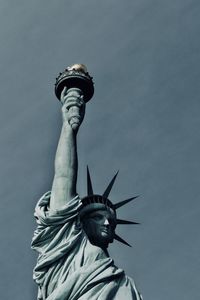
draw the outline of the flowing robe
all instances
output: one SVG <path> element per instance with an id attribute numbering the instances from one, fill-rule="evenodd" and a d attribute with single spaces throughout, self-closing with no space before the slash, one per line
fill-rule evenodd
<path id="1" fill-rule="evenodd" d="M 136 288 L 132 279 L 125 275 L 124 271 L 115 266 L 113 260 L 100 248 L 91 244 L 85 233 L 82 229 L 79 221 L 78 214 L 81 204 L 81 199 L 77 196 L 60 209 L 55 211 L 49 210 L 49 204 L 51 193 L 47 192 L 40 199 L 36 207 L 34 215 L 38 225 L 32 240 L 32 248 L 39 253 L 38 259 L 33 273 L 33 277 L 38 286 L 38 300 L 113 300 L 140 300 L 142 299 Z"/>

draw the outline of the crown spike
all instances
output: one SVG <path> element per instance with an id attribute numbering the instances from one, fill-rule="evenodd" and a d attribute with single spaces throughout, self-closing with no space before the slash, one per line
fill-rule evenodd
<path id="1" fill-rule="evenodd" d="M 117 224 L 125 224 L 129 225 L 133 224 L 134 225 L 139 224 L 141 223 L 126 220 L 119 219 L 115 220 L 117 221 Z"/>
<path id="2" fill-rule="evenodd" d="M 129 244 L 123 239 L 115 233 L 114 235 L 114 239 L 115 239 L 124 244 L 130 247 L 133 247 Z"/>
<path id="3" fill-rule="evenodd" d="M 91 195 L 93 195 L 93 190 L 91 180 L 90 174 L 88 166 L 87 167 L 87 192 L 88 196 Z"/>
<path id="4" fill-rule="evenodd" d="M 133 197 L 119 202 L 114 205 L 114 208 L 117 209 L 121 207 L 122 206 L 123 206 L 133 200 L 139 197 L 139 195 L 134 197 Z"/>
<path id="5" fill-rule="evenodd" d="M 108 186 L 104 192 L 102 196 L 106 198 L 108 198 L 110 192 L 114 183 L 119 171 L 117 171 L 117 172 L 114 176 L 110 182 Z"/>

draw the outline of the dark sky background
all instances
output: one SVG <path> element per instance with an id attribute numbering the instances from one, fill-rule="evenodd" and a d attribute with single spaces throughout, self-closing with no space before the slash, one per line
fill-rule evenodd
<path id="1" fill-rule="evenodd" d="M 38 198 L 51 187 L 53 175 L 53 163 L 61 126 L 60 104 L 54 94 L 55 76 L 67 66 L 77 62 L 86 64 L 95 82 L 95 94 L 92 101 L 88 103 L 86 115 L 78 136 L 79 166 L 78 193 L 84 197 L 86 193 L 86 164 L 90 167 L 95 193 L 102 193 L 112 176 L 119 169 L 119 174 L 109 199 L 115 202 L 136 195 L 141 195 L 139 199 L 120 210 L 119 217 L 142 222 L 139 226 L 121 226 L 117 232 L 134 246 L 129 248 L 116 242 L 110 247 L 110 253 L 116 264 L 124 269 L 129 276 L 133 277 L 145 300 L 192 299 L 199 299 L 200 261 L 199 219 L 200 211 L 199 195 L 200 185 L 199 133 L 200 119 L 199 105 L 200 85 L 200 3 L 196 0 L 135 0 L 113 1 L 82 0 L 72 1 L 62 0 L 24 1 L 1 0 L 0 5 L 0 87 L 1 108 L 0 113 L 0 178 L 1 182 L 0 221 L 1 251 L 0 258 L 0 281 L 1 299 L 30 300 L 36 299 L 36 287 L 32 279 L 32 270 L 36 260 L 36 254 L 29 248 L 35 224 L 33 216 L 34 207 Z"/>

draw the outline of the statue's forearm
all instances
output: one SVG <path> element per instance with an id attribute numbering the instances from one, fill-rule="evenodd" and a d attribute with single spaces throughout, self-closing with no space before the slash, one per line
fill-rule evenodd
<path id="1" fill-rule="evenodd" d="M 77 157 L 76 136 L 76 132 L 64 121 L 62 128 L 55 159 L 55 173 L 52 188 L 52 193 L 50 205 L 50 209 L 58 209 L 65 205 L 67 201 L 73 198 L 76 194 L 76 188 L 78 165 Z"/>

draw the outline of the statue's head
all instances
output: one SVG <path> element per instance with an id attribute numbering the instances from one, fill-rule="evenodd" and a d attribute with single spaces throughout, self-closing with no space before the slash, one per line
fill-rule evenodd
<path id="1" fill-rule="evenodd" d="M 137 197 L 133 197 L 115 204 L 114 204 L 107 198 L 111 190 L 115 180 L 118 173 L 112 179 L 104 193 L 101 195 L 93 194 L 93 190 L 90 176 L 88 168 L 87 170 L 87 176 L 88 196 L 82 199 L 82 206 L 79 214 L 83 229 L 87 235 L 89 239 L 92 244 L 105 249 L 108 247 L 109 243 L 112 243 L 114 239 L 115 239 L 129 246 L 131 246 L 114 232 L 115 231 L 117 224 L 138 224 L 137 222 L 133 222 L 119 219 L 117 217 L 116 210 L 120 207 L 124 205 Z"/>
<path id="2" fill-rule="evenodd" d="M 89 239 L 92 244 L 102 248 L 105 249 L 108 247 L 109 243 L 112 243 L 114 239 L 115 235 L 115 230 L 117 223 L 116 215 L 115 211 L 102 205 L 102 207 L 97 206 L 96 208 L 94 203 L 93 205 L 90 205 L 90 209 L 84 213 L 81 218 L 83 229 L 87 235 Z"/>

